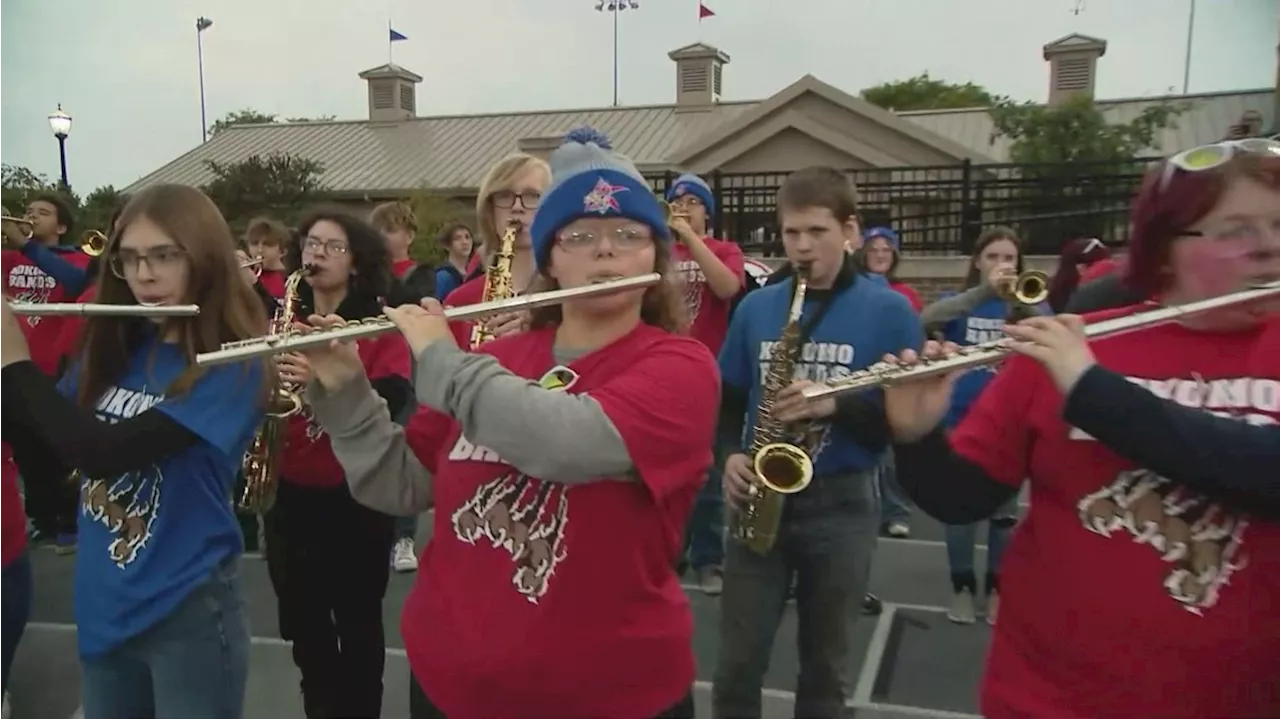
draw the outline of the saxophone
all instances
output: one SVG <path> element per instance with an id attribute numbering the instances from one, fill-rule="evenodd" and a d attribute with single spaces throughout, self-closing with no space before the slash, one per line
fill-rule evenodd
<path id="1" fill-rule="evenodd" d="M 786 440 L 795 435 L 795 429 L 772 418 L 771 413 L 779 392 L 793 381 L 796 363 L 801 353 L 801 318 L 809 277 L 809 266 L 801 265 L 796 267 L 794 291 L 787 322 L 773 351 L 767 373 L 763 379 L 762 394 L 758 408 L 750 450 L 752 465 L 757 480 L 737 520 L 734 532 L 736 538 L 758 554 L 765 554 L 775 545 L 780 526 L 786 495 L 799 492 L 808 486 L 813 477 L 813 462 L 805 450 Z"/>
<path id="2" fill-rule="evenodd" d="M 239 505 L 241 509 L 264 513 L 274 505 L 280 469 L 279 462 L 288 420 L 302 410 L 301 387 L 279 380 L 276 384 L 265 416 L 242 463 L 245 483 Z M 305 265 L 287 278 L 281 304 L 272 317 L 268 337 L 282 338 L 291 335 L 299 300 L 299 289 L 303 280 L 316 270 L 312 265 Z"/>
<path id="3" fill-rule="evenodd" d="M 512 276 L 512 265 L 517 237 L 522 228 L 522 222 L 516 218 L 508 222 L 496 253 L 486 271 L 482 302 L 509 298 L 515 295 Z M 495 338 L 484 322 L 476 322 L 472 331 L 470 347 L 473 350 Z"/>

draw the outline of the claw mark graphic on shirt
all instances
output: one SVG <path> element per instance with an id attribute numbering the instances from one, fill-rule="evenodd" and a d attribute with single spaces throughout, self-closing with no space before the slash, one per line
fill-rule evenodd
<path id="1" fill-rule="evenodd" d="M 1119 535 L 1128 535 L 1137 543 L 1149 546 L 1169 568 L 1162 587 L 1189 612 L 1201 616 L 1218 602 L 1220 593 L 1234 574 L 1247 566 L 1244 540 L 1249 521 L 1200 495 L 1149 470 L 1122 472 L 1112 484 L 1082 498 L 1077 505 L 1081 522 L 1088 530 L 1108 538 Z"/>
<path id="2" fill-rule="evenodd" d="M 684 293 L 684 299 L 690 322 L 695 321 L 699 313 L 706 283 L 705 275 L 697 261 L 687 260 L 677 263 L 676 271 L 682 282 Z"/>
<path id="3" fill-rule="evenodd" d="M 140 552 L 149 542 L 160 504 L 163 475 L 155 464 L 147 469 L 129 472 L 111 480 L 90 479 L 82 481 L 81 496 L 81 511 L 91 519 L 104 525 L 115 537 L 108 546 L 108 554 L 121 570 L 135 560 Z"/>

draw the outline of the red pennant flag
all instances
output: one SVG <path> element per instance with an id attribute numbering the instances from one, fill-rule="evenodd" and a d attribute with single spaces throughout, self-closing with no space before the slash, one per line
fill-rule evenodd
<path id="1" fill-rule="evenodd" d="M 713 11 L 704 5 L 700 1 L 699 6 L 699 20 L 709 17 L 716 15 Z"/>

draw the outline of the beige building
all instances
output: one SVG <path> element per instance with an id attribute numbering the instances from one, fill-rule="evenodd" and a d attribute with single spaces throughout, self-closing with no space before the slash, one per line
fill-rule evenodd
<path id="1" fill-rule="evenodd" d="M 879 220 L 897 223 L 909 248 L 952 247 L 959 228 L 941 229 L 938 237 L 915 233 L 913 220 L 959 203 L 959 187 L 903 190 L 954 175 L 959 168 L 1007 162 L 1008 141 L 992 138 L 992 123 L 984 108 L 893 113 L 807 74 L 766 99 L 728 102 L 721 95 L 732 69 L 728 53 L 705 44 L 693 44 L 668 53 L 674 69 L 672 103 L 648 106 L 445 116 L 418 116 L 415 91 L 423 78 L 404 68 L 389 64 L 358 73 L 368 87 L 368 117 L 358 120 L 233 126 L 127 187 L 126 193 L 160 182 L 202 185 L 212 179 L 205 161 L 232 162 L 280 151 L 316 160 L 325 166 L 323 180 L 332 199 L 361 204 L 402 197 L 424 188 L 465 201 L 472 199 L 486 168 L 515 148 L 545 157 L 568 129 L 586 123 L 603 131 L 648 174 L 681 171 L 720 175 L 724 213 L 737 215 L 732 233 L 739 241 L 766 232 L 765 207 L 781 178 L 794 169 L 819 163 L 857 171 L 865 205 Z M 1099 101 L 1107 116 L 1123 123 L 1157 102 L 1175 101 L 1187 107 L 1174 128 L 1164 131 L 1151 155 L 1219 140 L 1246 119 L 1274 126 L 1276 88 L 1246 91 Z M 1106 41 L 1074 34 L 1044 45 L 1043 60 L 1048 62 L 1047 102 L 1054 103 L 1075 93 L 1092 93 L 1099 73 L 1105 70 Z"/>

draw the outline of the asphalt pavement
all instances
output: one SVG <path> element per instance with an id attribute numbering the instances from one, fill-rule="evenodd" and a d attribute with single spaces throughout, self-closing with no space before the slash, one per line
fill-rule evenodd
<path id="1" fill-rule="evenodd" d="M 859 719 L 904 719 L 910 717 L 965 719 L 977 717 L 977 689 L 991 629 L 986 624 L 954 625 L 944 617 L 950 591 L 941 525 L 918 513 L 912 520 L 911 540 L 881 539 L 873 568 L 872 589 L 886 604 L 879 617 L 860 617 L 850 671 L 852 686 L 851 715 Z M 74 556 L 58 556 L 50 549 L 38 549 L 33 556 L 35 599 L 32 620 L 20 645 L 10 683 L 13 719 L 59 719 L 76 716 L 79 706 L 79 676 L 72 605 Z M 286 644 L 278 637 L 274 598 L 262 559 L 250 555 L 244 562 L 244 582 L 255 640 L 245 719 L 303 719 L 297 675 Z M 411 586 L 413 574 L 393 575 L 385 605 L 389 644 L 383 717 L 401 719 L 408 716 L 408 669 L 397 628 L 402 604 Z M 797 670 L 794 610 L 789 609 L 779 632 L 766 681 L 765 719 L 791 718 Z M 715 664 L 718 599 L 706 596 L 691 584 L 687 588 L 696 617 L 695 648 L 698 660 L 698 716 L 709 717 L 710 681 Z M 985 566 L 985 548 L 978 547 L 978 566 Z M 426 518 L 419 524 L 424 540 L 429 531 Z"/>

